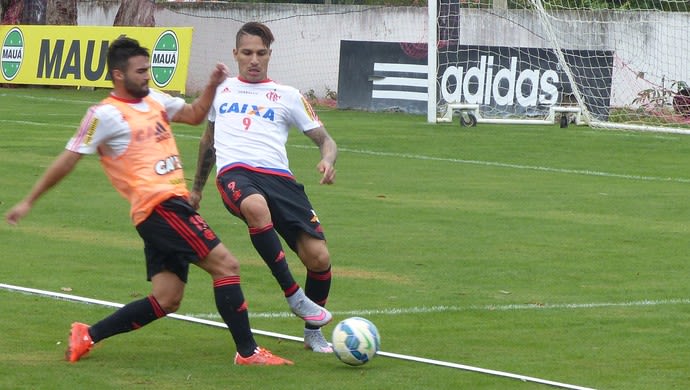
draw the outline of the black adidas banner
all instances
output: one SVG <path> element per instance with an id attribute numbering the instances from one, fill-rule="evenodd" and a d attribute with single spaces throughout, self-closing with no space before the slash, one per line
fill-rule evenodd
<path id="1" fill-rule="evenodd" d="M 480 105 L 483 110 L 491 110 L 493 115 L 541 116 L 547 114 L 550 106 L 573 103 L 572 87 L 566 74 L 558 64 L 556 53 L 552 49 L 485 46 L 455 45 L 440 49 L 437 79 L 437 99 L 442 105 L 446 102 L 460 102 Z M 426 114 L 428 95 L 426 45 L 417 43 L 366 42 L 362 41 L 341 41 L 338 95 L 338 107 L 376 111 L 396 110 L 419 114 Z M 564 50 L 564 57 L 583 96 L 590 112 L 599 119 L 606 121 L 610 102 L 613 51 L 573 50 Z"/>

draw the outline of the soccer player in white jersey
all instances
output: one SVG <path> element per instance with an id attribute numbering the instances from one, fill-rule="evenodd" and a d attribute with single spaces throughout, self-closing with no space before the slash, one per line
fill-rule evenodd
<path id="1" fill-rule="evenodd" d="M 216 183 L 224 204 L 229 212 L 247 223 L 251 243 L 268 266 L 283 291 L 292 311 L 305 321 L 304 338 L 305 348 L 322 353 L 332 353 L 332 348 L 324 338 L 320 328 L 332 320 L 332 315 L 324 307 L 328 298 L 331 282 L 331 260 L 322 226 L 304 190 L 304 186 L 296 181 L 290 169 L 285 146 L 289 131 L 293 126 L 311 139 L 319 147 L 321 158 L 316 167 L 321 175 L 320 184 L 334 183 L 337 146 L 322 124 L 310 105 L 297 89 L 274 82 L 267 75 L 273 37 L 271 30 L 264 24 L 249 21 L 238 31 L 233 56 L 238 65 L 239 75 L 226 80 L 217 87 L 214 102 L 209 112 L 208 126 L 200 142 L 198 164 L 190 200 L 193 207 L 198 207 L 204 187 L 213 164 L 217 166 Z M 306 267 L 307 275 L 304 290 L 294 279 L 289 268 L 279 234 Z"/>

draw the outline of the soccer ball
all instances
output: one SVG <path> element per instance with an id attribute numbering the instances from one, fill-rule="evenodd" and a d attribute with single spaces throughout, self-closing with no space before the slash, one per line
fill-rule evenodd
<path id="1" fill-rule="evenodd" d="M 364 318 L 358 317 L 350 317 L 338 323 L 333 330 L 332 341 L 333 350 L 337 358 L 348 365 L 357 366 L 365 364 L 372 359 L 379 350 L 380 346 L 380 335 L 375 325 L 370 321 Z"/>

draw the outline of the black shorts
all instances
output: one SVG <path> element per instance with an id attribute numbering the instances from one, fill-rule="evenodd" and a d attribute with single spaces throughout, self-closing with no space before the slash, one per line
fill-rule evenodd
<path id="1" fill-rule="evenodd" d="M 309 200 L 304 190 L 304 186 L 289 177 L 262 173 L 243 168 L 233 168 L 221 172 L 217 179 L 216 183 L 226 209 L 236 216 L 244 220 L 240 210 L 240 205 L 243 199 L 252 194 L 262 194 L 266 200 L 271 214 L 274 227 L 292 250 L 297 251 L 296 243 L 301 232 L 305 232 L 318 239 L 325 240 L 325 236 L 320 221 Z"/>
<path id="2" fill-rule="evenodd" d="M 212 249 L 219 245 L 220 241 L 205 221 L 184 198 L 174 197 L 163 202 L 157 206 L 148 218 L 135 227 L 144 241 L 148 280 L 161 271 L 165 270 L 175 273 L 183 282 L 187 282 L 189 263 L 194 263 L 206 257 Z"/>

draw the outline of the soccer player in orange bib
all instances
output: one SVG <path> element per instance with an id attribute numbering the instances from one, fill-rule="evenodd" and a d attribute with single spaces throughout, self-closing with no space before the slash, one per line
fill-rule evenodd
<path id="1" fill-rule="evenodd" d="M 304 344 L 306 348 L 318 353 L 331 353 L 332 349 L 323 336 L 320 328 L 332 320 L 332 315 L 324 308 L 329 294 L 331 282 L 331 261 L 322 225 L 304 190 L 304 186 L 296 181 L 290 170 L 285 146 L 290 128 L 294 127 L 311 139 L 319 148 L 321 156 L 316 168 L 321 174 L 320 184 L 334 183 L 337 146 L 310 105 L 296 88 L 277 83 L 268 78 L 267 72 L 274 38 L 270 29 L 262 23 L 250 22 L 243 25 L 236 35 L 236 46 L 233 50 L 233 56 L 238 65 L 239 75 L 226 80 L 217 87 L 215 98 L 209 114 L 209 123 L 201 141 L 196 175 L 190 199 L 193 206 L 198 208 L 202 191 L 213 164 L 217 166 L 216 183 L 224 204 L 229 212 L 247 223 L 251 242 L 269 268 L 282 290 L 292 311 L 305 321 Z M 279 235 L 297 255 L 308 271 L 304 291 L 295 281 L 289 268 Z"/>
<path id="2" fill-rule="evenodd" d="M 84 154 L 98 154 L 104 170 L 115 189 L 131 203 L 130 217 L 144 243 L 147 277 L 152 283 L 151 294 L 145 298 L 131 302 L 93 325 L 76 322 L 72 324 L 66 359 L 74 363 L 87 354 L 95 343 L 114 335 L 138 329 L 178 309 L 182 301 L 190 263 L 197 265 L 211 275 L 216 306 L 236 345 L 235 365 L 292 365 L 291 361 L 284 359 L 257 345 L 250 328 L 247 305 L 241 289 L 238 261 L 222 243 L 205 221 L 188 202 L 189 196 L 176 143 L 171 130 L 170 121 L 191 124 L 200 124 L 207 115 L 216 88 L 227 77 L 228 68 L 219 63 L 211 74 L 209 82 L 201 96 L 190 104 L 183 100 L 149 88 L 150 58 L 148 51 L 135 40 L 121 36 L 110 44 L 107 55 L 107 63 L 113 86 L 110 96 L 88 110 L 80 126 L 63 151 L 47 169 L 25 198 L 6 213 L 6 221 L 13 225 L 28 214 L 36 201 L 71 172 Z"/>

